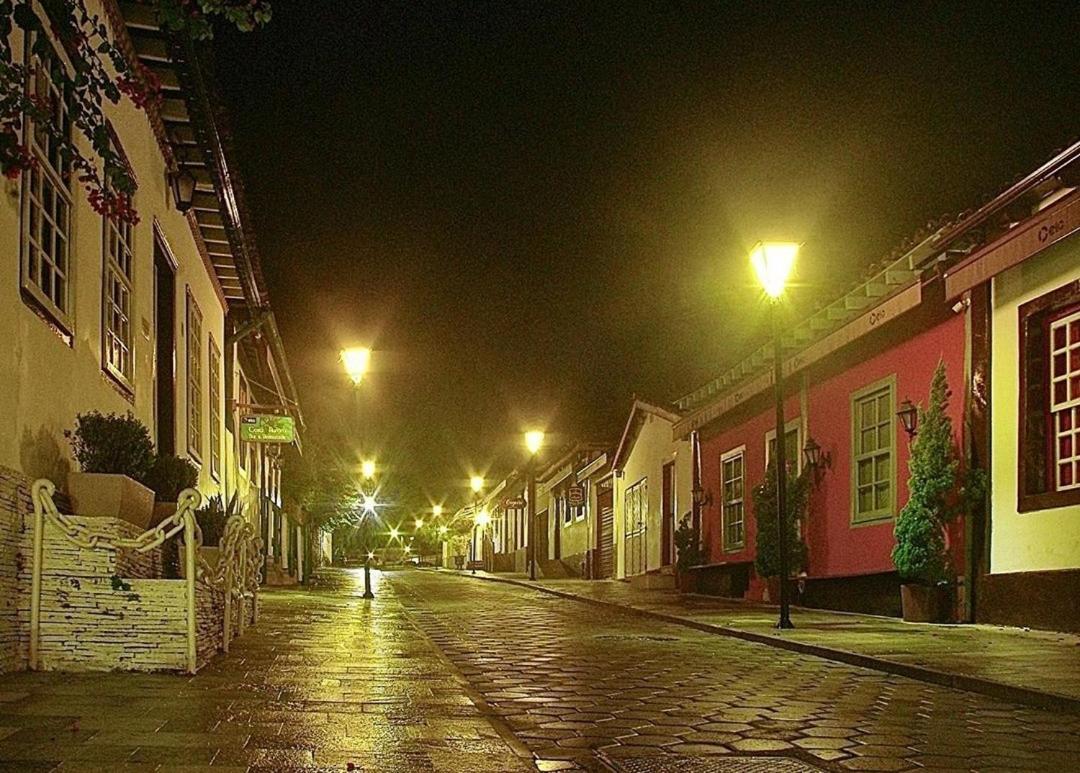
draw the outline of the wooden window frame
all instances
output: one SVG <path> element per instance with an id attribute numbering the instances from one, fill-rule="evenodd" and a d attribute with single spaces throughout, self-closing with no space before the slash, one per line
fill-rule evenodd
<path id="1" fill-rule="evenodd" d="M 202 313 L 189 287 L 186 293 L 187 306 L 185 316 L 186 363 L 187 425 L 186 432 L 188 453 L 197 463 L 202 461 L 203 429 L 203 407 L 202 402 L 205 392 L 202 382 L 203 378 L 203 318 Z M 194 319 L 198 325 L 192 325 Z"/>
<path id="2" fill-rule="evenodd" d="M 895 519 L 897 511 L 897 458 L 896 403 L 897 381 L 895 373 L 867 385 L 850 394 L 850 413 L 851 441 L 850 445 L 851 459 L 850 468 L 850 525 L 855 526 L 871 525 L 890 521 Z M 869 397 L 886 390 L 888 395 L 887 425 L 889 429 L 889 467 L 888 478 L 890 486 L 888 506 L 876 509 L 865 514 L 860 514 L 858 507 L 858 490 L 859 434 L 860 430 L 858 404 Z"/>
<path id="3" fill-rule="evenodd" d="M 1029 392 L 1031 369 L 1039 367 L 1039 361 L 1030 362 L 1029 353 L 1041 344 L 1049 344 L 1049 322 L 1062 316 L 1066 316 L 1079 308 L 1076 300 L 1080 295 L 1080 280 L 1073 280 L 1022 305 L 1017 309 L 1018 344 L 1019 409 L 1017 423 L 1017 512 L 1022 513 L 1080 505 L 1080 488 L 1058 491 L 1050 487 L 1040 490 L 1029 479 L 1029 474 L 1037 474 L 1040 470 L 1026 468 L 1033 454 L 1041 454 L 1044 485 L 1053 471 L 1049 463 L 1053 456 L 1049 387 Z M 1029 414 L 1042 411 L 1042 423 L 1038 429 L 1045 434 L 1043 442 L 1030 438 Z M 1050 374 L 1049 351 L 1047 346 L 1042 376 L 1048 385 Z"/>
<path id="4" fill-rule="evenodd" d="M 802 419 L 798 416 L 787 421 L 784 428 L 785 438 L 794 431 L 796 438 L 794 460 L 788 459 L 786 460 L 789 465 L 794 461 L 796 474 L 801 474 L 803 462 L 802 457 L 802 447 L 803 443 L 802 432 Z M 775 439 L 777 430 L 773 427 L 765 433 L 764 449 L 765 453 L 765 469 L 767 469 L 771 459 L 771 444 Z"/>
<path id="5" fill-rule="evenodd" d="M 742 445 L 721 454 L 719 467 L 720 475 L 719 485 L 721 518 L 721 548 L 726 554 L 745 550 L 746 543 L 746 446 Z M 741 466 L 742 496 L 736 501 L 726 499 L 725 486 L 727 481 L 725 477 L 725 466 L 736 459 L 741 459 Z M 741 541 L 728 543 L 728 505 L 738 503 L 741 507 Z"/>

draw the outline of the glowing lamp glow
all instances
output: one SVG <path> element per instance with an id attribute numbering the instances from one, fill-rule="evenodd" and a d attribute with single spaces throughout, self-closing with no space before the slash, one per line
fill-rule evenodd
<path id="1" fill-rule="evenodd" d="M 390 535 L 392 539 L 396 539 L 399 537 L 400 533 L 397 527 L 391 527 L 390 531 Z"/>
<path id="2" fill-rule="evenodd" d="M 474 493 L 478 493 L 483 489 L 484 480 L 481 476 L 473 475 L 470 480 L 470 487 Z"/>
<path id="3" fill-rule="evenodd" d="M 352 348 L 341 350 L 340 357 L 347 374 L 354 384 L 359 385 L 367 371 L 370 363 L 371 349 L 364 347 L 356 347 Z"/>
<path id="4" fill-rule="evenodd" d="M 799 244 L 788 242 L 759 242 L 751 251 L 750 258 L 758 278 L 766 294 L 775 299 L 782 295 L 791 272 L 799 249 Z"/>
<path id="5" fill-rule="evenodd" d="M 424 520 L 421 518 L 416 518 L 414 524 L 415 522 L 415 528 L 418 529 L 422 529 L 424 525 Z"/>
<path id="6" fill-rule="evenodd" d="M 405 545 L 404 548 L 404 553 L 408 554 L 409 553 L 411 552 L 411 548 L 409 545 Z"/>
<path id="7" fill-rule="evenodd" d="M 370 480 L 375 477 L 376 469 L 376 465 L 374 460 L 363 460 L 361 467 L 361 471 L 364 478 Z"/>
<path id="8" fill-rule="evenodd" d="M 482 528 L 487 526 L 490 522 L 491 518 L 489 512 L 485 509 L 483 509 L 477 513 L 474 519 L 475 523 Z"/>
<path id="9" fill-rule="evenodd" d="M 365 495 L 363 505 L 365 513 L 375 513 L 377 505 L 376 498 L 372 495 Z"/>
<path id="10" fill-rule="evenodd" d="M 447 526 L 443 525 L 444 526 L 440 526 L 438 531 L 440 535 L 445 535 L 447 534 L 449 530 Z"/>
<path id="11" fill-rule="evenodd" d="M 435 504 L 432 509 L 433 515 L 436 517 L 440 517 L 443 513 L 443 506 L 440 504 Z"/>
<path id="12" fill-rule="evenodd" d="M 367 553 L 367 557 L 369 560 L 374 558 L 375 556 L 374 552 L 370 551 Z"/>
<path id="13" fill-rule="evenodd" d="M 530 430 L 524 434 L 526 449 L 533 455 L 537 454 L 541 448 L 545 437 L 545 432 L 538 430 Z"/>

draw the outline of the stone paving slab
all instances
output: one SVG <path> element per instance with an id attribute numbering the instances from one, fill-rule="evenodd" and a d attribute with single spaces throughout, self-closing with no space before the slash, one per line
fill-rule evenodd
<path id="1" fill-rule="evenodd" d="M 473 700 L 471 687 L 406 616 L 401 601 L 389 584 L 380 583 L 375 601 L 362 600 L 362 574 L 332 572 L 324 575 L 324 586 L 316 590 L 273 590 L 264 594 L 260 623 L 235 642 L 231 650 L 194 675 L 119 673 L 92 674 L 22 673 L 0 676 L 0 771 L 110 773 L 114 771 L 287 773 L 295 771 L 395 771 L 519 773 L 538 770 L 528 752 L 504 725 Z"/>
<path id="2" fill-rule="evenodd" d="M 779 762 L 795 760 L 828 771 L 1075 771 L 1080 754 L 1080 717 L 1047 711 L 730 637 L 720 637 L 614 606 L 567 603 L 539 589 L 504 583 L 480 582 L 451 573 L 413 570 L 390 574 L 410 616 L 539 759 L 567 761 L 587 770 L 748 770 L 763 757 Z M 700 760 L 729 759 L 722 767 Z"/>
<path id="3" fill-rule="evenodd" d="M 1080 713 L 1080 635 L 985 625 L 946 625 L 914 624 L 891 618 L 793 607 L 794 630 L 779 632 L 775 627 L 777 607 L 693 594 L 685 595 L 672 590 L 642 589 L 621 581 L 557 580 L 528 581 L 525 576 L 480 573 L 475 577 L 532 586 L 551 593 L 593 603 L 619 606 L 666 620 L 688 624 L 699 629 L 734 636 L 935 683 L 1041 707 Z"/>

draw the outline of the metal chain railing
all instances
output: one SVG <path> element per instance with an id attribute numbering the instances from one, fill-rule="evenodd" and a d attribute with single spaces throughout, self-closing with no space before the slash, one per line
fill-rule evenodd
<path id="1" fill-rule="evenodd" d="M 55 486 L 50 480 L 40 479 L 33 484 L 31 491 L 34 508 L 30 649 L 30 669 L 37 669 L 40 665 L 39 651 L 41 606 L 41 579 L 43 567 L 44 531 L 46 523 L 58 529 L 69 542 L 83 549 L 119 550 L 128 549 L 144 554 L 183 532 L 187 612 L 187 670 L 193 674 L 197 668 L 196 582 L 200 583 L 224 594 L 223 649 L 227 652 L 232 636 L 233 601 L 242 602 L 238 633 L 243 633 L 245 619 L 242 600 L 251 599 L 253 622 L 256 617 L 262 544 L 253 525 L 241 514 L 230 516 L 223 532 L 217 565 L 212 567 L 201 553 L 203 538 L 195 513 L 203 498 L 195 489 L 187 489 L 180 493 L 175 512 L 155 526 L 132 538 L 125 538 L 103 532 L 58 511 L 54 501 Z"/>

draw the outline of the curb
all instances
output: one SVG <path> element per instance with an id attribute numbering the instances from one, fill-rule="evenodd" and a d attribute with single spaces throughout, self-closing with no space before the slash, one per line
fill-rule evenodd
<path id="1" fill-rule="evenodd" d="M 515 579 L 480 575 L 467 575 L 476 579 L 513 585 L 584 603 L 615 609 L 643 617 L 662 621 L 716 635 L 721 635 L 813 656 L 850 665 L 904 677 L 954 689 L 981 694 L 997 699 L 1042 709 L 1080 715 L 1080 699 L 972 676 L 952 673 L 921 666 L 907 664 L 820 645 L 783 639 L 720 625 L 698 621 L 674 615 L 592 598 Z"/>

